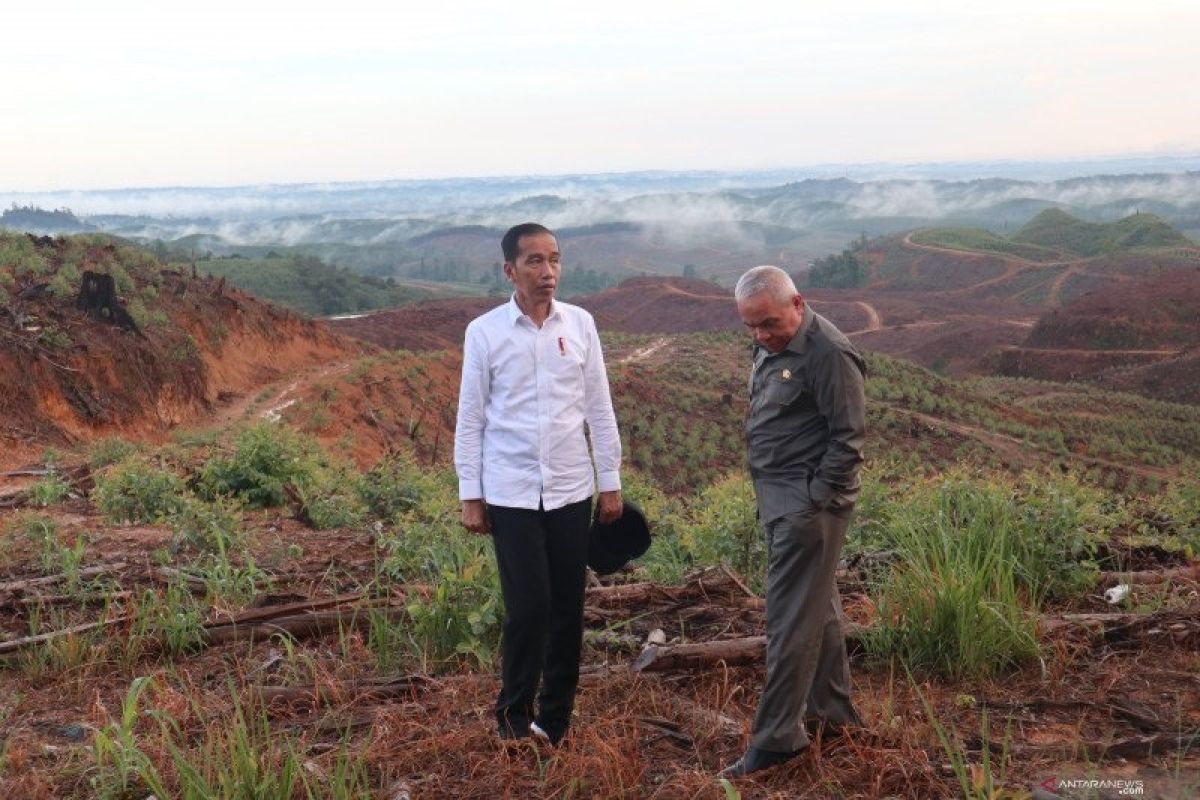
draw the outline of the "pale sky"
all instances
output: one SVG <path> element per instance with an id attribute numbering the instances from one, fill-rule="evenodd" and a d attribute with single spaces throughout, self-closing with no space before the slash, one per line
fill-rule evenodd
<path id="1" fill-rule="evenodd" d="M 1200 3 L 1190 0 L 881 1 L 586 2 L 369 2 L 358 0 L 88 2 L 6 3 L 0 14 L 0 191 L 176 185 L 213 185 L 667 169 L 754 169 L 842 163 L 1028 159 L 1200 153 Z"/>

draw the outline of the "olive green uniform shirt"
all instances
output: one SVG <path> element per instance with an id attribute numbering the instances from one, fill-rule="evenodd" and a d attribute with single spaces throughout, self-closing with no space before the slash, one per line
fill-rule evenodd
<path id="1" fill-rule="evenodd" d="M 760 521 L 764 524 L 787 514 L 814 508 L 835 511 L 852 507 L 858 495 L 865 434 L 864 361 L 852 344 L 831 322 L 817 314 L 805 302 L 801 327 L 783 351 L 774 355 L 756 344 L 750 382 L 750 407 L 746 427 L 750 472 L 754 483 Z"/>

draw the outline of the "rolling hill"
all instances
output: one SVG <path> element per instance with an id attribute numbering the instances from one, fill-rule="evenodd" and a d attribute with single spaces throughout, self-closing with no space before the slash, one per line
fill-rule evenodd
<path id="1" fill-rule="evenodd" d="M 1136 248 L 1195 247 L 1195 243 L 1153 214 L 1135 214 L 1109 223 L 1091 223 L 1078 219 L 1059 209 L 1051 208 L 1041 212 L 1010 238 L 1014 242 L 1025 243 L 1083 257 L 1091 257 Z"/>

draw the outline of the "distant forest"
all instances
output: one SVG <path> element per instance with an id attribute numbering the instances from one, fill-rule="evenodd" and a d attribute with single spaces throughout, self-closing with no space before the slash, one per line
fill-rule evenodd
<path id="1" fill-rule="evenodd" d="M 855 288 L 865 285 L 869 276 L 866 264 L 855 255 L 869 243 L 864 233 L 839 254 L 833 254 L 814 261 L 808 276 L 808 286 L 815 288 Z"/>
<path id="2" fill-rule="evenodd" d="M 0 214 L 0 228 L 23 231 L 72 232 L 92 230 L 92 227 L 82 222 L 70 209 L 65 207 L 49 210 L 32 205 L 23 206 L 13 203 L 11 207 Z"/>

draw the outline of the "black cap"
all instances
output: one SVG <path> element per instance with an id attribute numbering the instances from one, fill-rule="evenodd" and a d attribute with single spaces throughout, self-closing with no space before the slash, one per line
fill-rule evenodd
<path id="1" fill-rule="evenodd" d="M 606 575 L 617 571 L 629 561 L 644 554 L 650 546 L 650 530 L 645 516 L 638 505 L 625 501 L 622 516 L 611 523 L 603 524 L 594 519 L 589 533 L 588 564 L 597 574 Z"/>

